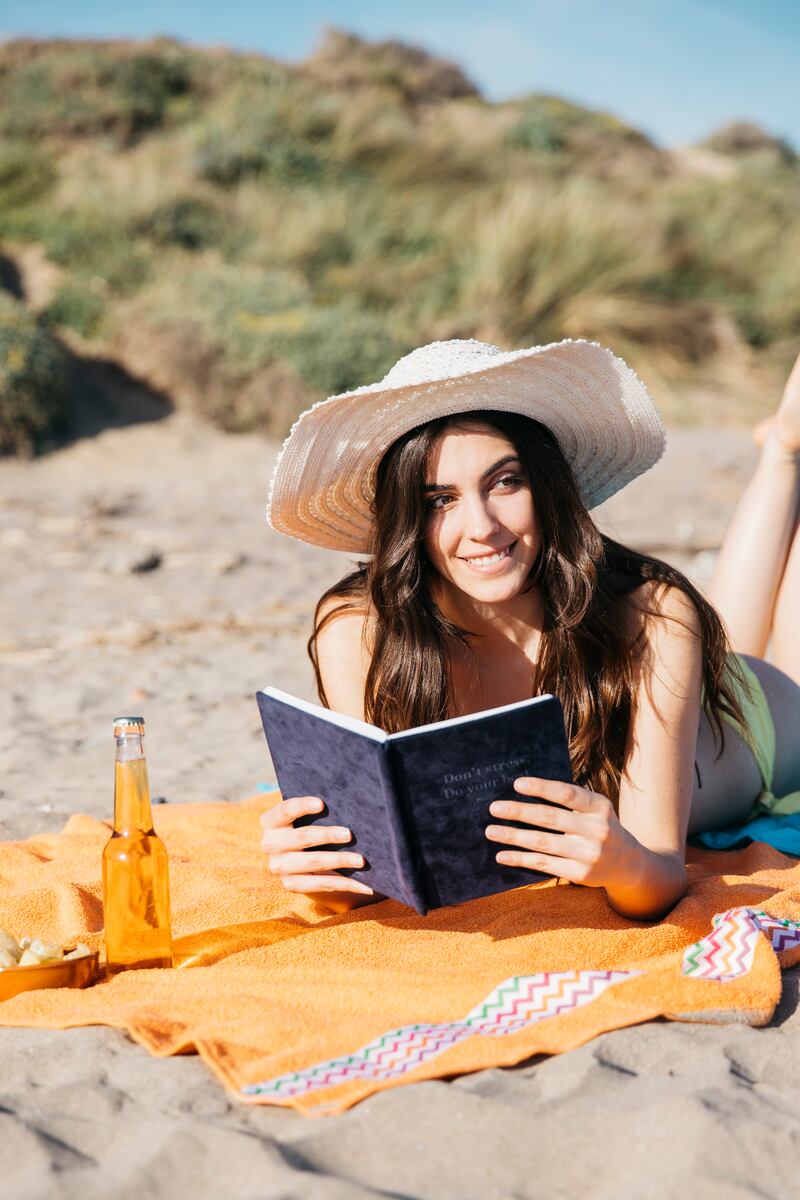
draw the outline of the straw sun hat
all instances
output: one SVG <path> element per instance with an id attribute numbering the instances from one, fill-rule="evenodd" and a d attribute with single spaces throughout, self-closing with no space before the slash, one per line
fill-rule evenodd
<path id="1" fill-rule="evenodd" d="M 368 551 L 377 466 L 387 448 L 409 430 L 439 417 L 483 409 L 509 411 L 533 418 L 550 428 L 570 464 L 587 508 L 595 507 L 653 465 L 662 456 L 666 441 L 664 426 L 643 383 L 624 361 L 597 343 L 570 339 L 547 345 L 505 352 L 493 345 L 472 339 L 431 342 L 403 356 L 380 382 L 328 397 L 301 414 L 283 445 L 274 469 L 266 516 L 273 529 L 317 546 L 358 553 Z"/>

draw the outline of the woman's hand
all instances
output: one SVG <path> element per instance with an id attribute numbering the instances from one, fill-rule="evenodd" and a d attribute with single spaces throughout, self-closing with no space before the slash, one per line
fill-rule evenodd
<path id="1" fill-rule="evenodd" d="M 515 780 L 514 787 L 519 794 L 553 802 L 560 807 L 526 801 L 495 801 L 489 806 L 492 816 L 519 821 L 536 828 L 523 829 L 491 824 L 486 830 L 487 839 L 514 847 L 500 852 L 495 857 L 500 864 L 544 872 L 588 886 L 611 887 L 630 884 L 639 871 L 642 847 L 620 823 L 611 803 L 606 797 L 576 785 L 531 777 L 522 777 Z"/>
<path id="2" fill-rule="evenodd" d="M 307 894 L 335 909 L 354 907 L 365 897 L 373 897 L 373 890 L 359 881 L 338 872 L 345 868 L 364 867 L 363 855 L 348 849 L 321 851 L 313 849 L 321 845 L 352 842 L 352 833 L 343 827 L 316 824 L 294 828 L 293 822 L 303 816 L 324 811 L 324 803 L 319 797 L 303 796 L 283 800 L 260 817 L 263 834 L 261 845 L 268 855 L 268 867 L 288 891 Z"/>

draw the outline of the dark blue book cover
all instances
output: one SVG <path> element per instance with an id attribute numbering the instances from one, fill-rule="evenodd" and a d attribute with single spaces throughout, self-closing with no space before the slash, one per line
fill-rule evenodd
<path id="1" fill-rule="evenodd" d="M 494 855 L 504 847 L 485 838 L 487 824 L 509 824 L 489 815 L 492 800 L 515 797 L 513 780 L 528 775 L 573 782 L 560 702 L 550 695 L 389 735 L 370 725 L 267 687 L 256 696 L 282 796 L 318 795 L 326 804 L 325 812 L 295 822 L 344 825 L 353 832 L 353 847 L 365 857 L 365 868 L 346 871 L 381 893 L 404 902 L 423 914 L 430 908 L 449 905 L 529 884 L 547 876 L 498 864 Z"/>

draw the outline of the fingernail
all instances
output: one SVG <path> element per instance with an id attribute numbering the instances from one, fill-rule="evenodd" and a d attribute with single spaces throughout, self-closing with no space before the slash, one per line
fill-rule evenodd
<path id="1" fill-rule="evenodd" d="M 496 826 L 491 825 L 487 827 L 486 832 L 487 836 L 492 837 L 496 837 L 500 835 L 500 829 Z"/>
<path id="2" fill-rule="evenodd" d="M 364 867 L 364 860 L 363 856 L 357 854 L 353 854 L 348 856 L 348 864 L 355 867 Z"/>
<path id="3" fill-rule="evenodd" d="M 490 806 L 490 814 L 497 816 L 504 816 L 508 815 L 508 805 L 503 802 L 493 802 Z"/>

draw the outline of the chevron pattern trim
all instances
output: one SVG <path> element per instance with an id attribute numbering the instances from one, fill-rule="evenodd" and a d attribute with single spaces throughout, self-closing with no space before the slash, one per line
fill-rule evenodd
<path id="1" fill-rule="evenodd" d="M 796 922 L 789 919 L 780 919 L 769 916 L 765 913 L 758 911 L 757 916 L 761 930 L 770 937 L 773 950 L 779 954 L 794 948 L 800 945 L 800 922 Z"/>
<path id="2" fill-rule="evenodd" d="M 640 972 L 632 971 L 580 971 L 576 972 L 544 973 L 534 976 L 513 977 L 502 984 L 480 1005 L 471 1011 L 464 1020 L 473 1032 L 483 1036 L 505 1036 L 546 1018 L 559 1015 L 593 1000 L 608 987 Z"/>
<path id="3" fill-rule="evenodd" d="M 713 932 L 684 951 L 682 973 L 688 976 L 722 982 L 730 981 L 748 972 L 751 968 L 759 935 L 766 935 L 777 954 L 800 944 L 800 923 L 785 919 L 774 918 L 760 910 L 747 907 L 737 907 L 713 917 Z"/>
<path id="4" fill-rule="evenodd" d="M 350 1055 L 330 1060 L 296 1073 L 291 1073 L 241 1088 L 244 1095 L 268 1097 L 280 1101 L 361 1079 L 382 1080 L 399 1078 L 471 1036 L 502 1036 L 515 1033 L 542 1020 L 562 1014 L 593 1001 L 608 987 L 643 972 L 639 971 L 586 971 L 548 972 L 530 976 L 511 977 L 497 987 L 463 1019 L 447 1023 L 411 1025 L 393 1030 Z"/>

